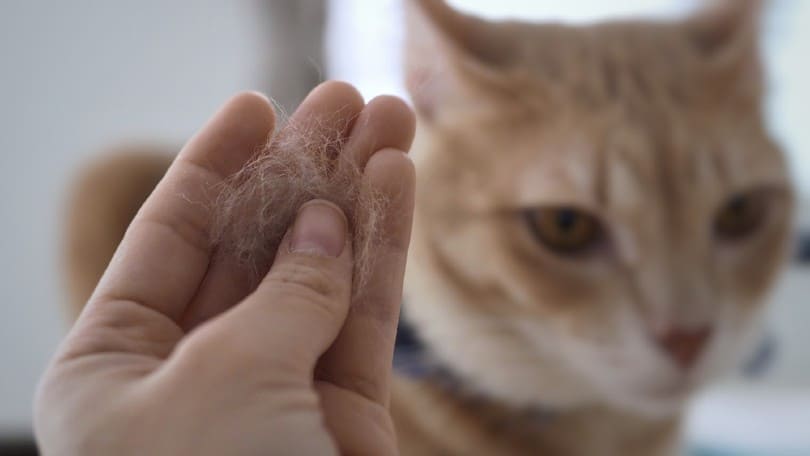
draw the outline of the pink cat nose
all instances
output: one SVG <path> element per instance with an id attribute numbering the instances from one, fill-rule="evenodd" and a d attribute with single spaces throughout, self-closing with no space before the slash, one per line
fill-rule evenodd
<path id="1" fill-rule="evenodd" d="M 701 354 L 712 332 L 710 327 L 707 326 L 695 329 L 672 328 L 657 337 L 657 340 L 660 345 L 682 369 L 688 369 L 693 366 Z"/>

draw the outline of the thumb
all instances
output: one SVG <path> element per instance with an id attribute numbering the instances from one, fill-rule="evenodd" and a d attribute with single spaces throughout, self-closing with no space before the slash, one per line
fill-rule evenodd
<path id="1" fill-rule="evenodd" d="M 318 359 L 335 340 L 347 316 L 351 296 L 353 263 L 346 218 L 338 207 L 327 201 L 313 200 L 302 206 L 292 227 L 280 245 L 273 265 L 264 279 L 253 293 L 215 322 L 219 329 L 227 334 L 229 348 L 240 351 L 238 356 L 249 365 L 280 365 L 310 373 Z"/>

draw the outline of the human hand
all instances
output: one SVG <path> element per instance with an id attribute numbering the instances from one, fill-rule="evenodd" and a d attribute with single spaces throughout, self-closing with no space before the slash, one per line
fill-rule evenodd
<path id="1" fill-rule="evenodd" d="M 387 406 L 393 348 L 413 206 L 414 166 L 403 152 L 411 146 L 415 118 L 405 104 L 393 97 L 380 97 L 365 105 L 357 91 L 347 84 L 332 82 L 316 87 L 292 118 L 328 129 L 341 125 L 347 140 L 341 154 L 350 154 L 362 167 L 369 184 L 388 199 L 380 232 L 386 241 L 376 252 L 375 264 L 361 298 L 351 303 L 352 255 L 347 222 L 338 208 L 321 200 L 305 204 L 281 244 L 271 270 L 256 289 L 247 289 L 234 262 L 216 257 L 207 239 L 212 215 L 206 210 L 210 189 L 243 166 L 255 150 L 266 142 L 274 127 L 274 114 L 266 98 L 249 92 L 232 98 L 184 148 L 135 218 L 82 315 L 60 347 L 43 378 L 35 402 L 35 433 L 43 454 L 172 454 L 396 454 L 395 434 Z"/>

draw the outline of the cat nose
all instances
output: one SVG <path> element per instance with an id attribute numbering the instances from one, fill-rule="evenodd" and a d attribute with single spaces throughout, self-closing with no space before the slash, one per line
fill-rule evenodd
<path id="1" fill-rule="evenodd" d="M 670 328 L 658 336 L 657 341 L 664 350 L 675 362 L 680 367 L 687 370 L 693 366 L 701 354 L 712 332 L 710 327 L 706 326 L 697 329 L 675 328 Z"/>

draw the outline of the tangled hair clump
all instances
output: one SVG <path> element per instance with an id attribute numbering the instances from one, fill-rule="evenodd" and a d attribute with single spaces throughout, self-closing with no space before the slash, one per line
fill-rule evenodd
<path id="1" fill-rule="evenodd" d="M 353 291 L 355 295 L 362 289 L 372 265 L 371 251 L 379 239 L 377 231 L 385 200 L 380 193 L 373 190 L 364 177 L 363 170 L 349 153 L 343 153 L 345 142 L 344 134 L 351 119 L 338 121 L 343 128 L 324 128 L 337 122 L 328 122 L 305 126 L 288 123 L 241 169 L 223 182 L 213 208 L 212 240 L 219 253 L 234 257 L 251 272 L 251 281 L 255 284 L 269 270 L 283 236 L 292 224 L 301 205 L 313 199 L 327 200 L 341 207 L 349 222 L 354 258 Z"/>

